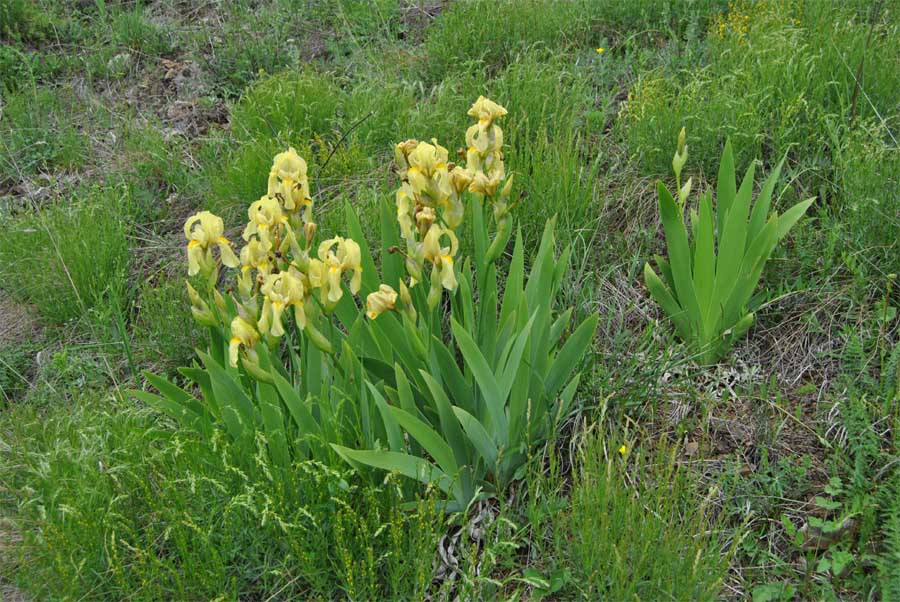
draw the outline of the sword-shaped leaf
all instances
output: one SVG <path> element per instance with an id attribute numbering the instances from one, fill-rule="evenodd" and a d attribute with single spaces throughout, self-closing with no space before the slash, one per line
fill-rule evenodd
<path id="1" fill-rule="evenodd" d="M 718 236 L 721 237 L 724 230 L 726 217 L 734 200 L 736 193 L 736 181 L 734 159 L 730 140 L 727 140 L 724 149 L 718 173 L 716 203 L 717 228 Z"/>

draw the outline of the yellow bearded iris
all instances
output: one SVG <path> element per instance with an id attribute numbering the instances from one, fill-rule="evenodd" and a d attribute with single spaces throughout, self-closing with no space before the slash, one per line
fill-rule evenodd
<path id="1" fill-rule="evenodd" d="M 404 182 L 397 191 L 396 195 L 397 219 L 400 226 L 402 236 L 409 242 L 414 240 L 413 230 L 415 203 L 413 190 L 408 183 Z"/>
<path id="2" fill-rule="evenodd" d="M 500 117 L 507 115 L 507 110 L 500 105 L 483 96 L 479 96 L 467 112 L 469 116 L 477 118 L 481 122 L 488 126 L 492 125 L 493 121 Z"/>
<path id="3" fill-rule="evenodd" d="M 289 272 L 282 272 L 268 277 L 261 288 L 264 298 L 262 313 L 259 323 L 260 332 L 269 332 L 276 337 L 281 337 L 284 333 L 282 321 L 282 314 L 285 309 L 293 306 L 297 324 L 301 329 L 306 327 L 306 317 L 303 305 L 305 300 L 305 291 L 303 283 L 299 276 Z"/>
<path id="4" fill-rule="evenodd" d="M 472 105 L 467 114 L 478 119 L 477 123 L 472 125 L 466 132 L 466 146 L 475 148 L 484 155 L 492 149 L 499 151 L 503 143 L 503 137 L 502 130 L 494 124 L 495 120 L 506 115 L 507 109 L 482 96 Z"/>
<path id="5" fill-rule="evenodd" d="M 437 290 L 439 295 L 440 287 L 452 292 L 458 287 L 454 269 L 454 258 L 458 249 L 458 239 L 452 230 L 436 225 L 432 225 L 425 237 L 423 243 L 424 258 L 433 264 L 431 280 L 432 284 L 432 291 Z M 444 236 L 449 240 L 449 246 L 442 246 L 441 241 Z"/>
<path id="6" fill-rule="evenodd" d="M 238 354 L 241 346 L 251 352 L 259 339 L 259 334 L 253 326 L 246 320 L 240 317 L 235 317 L 232 321 L 230 327 L 232 336 L 229 343 L 229 362 L 232 367 L 237 367 Z"/>
<path id="7" fill-rule="evenodd" d="M 390 285 L 381 284 L 378 291 L 369 294 L 366 299 L 367 313 L 367 317 L 373 320 L 378 317 L 381 313 L 395 309 L 398 294 Z"/>
<path id="8" fill-rule="evenodd" d="M 409 139 L 396 145 L 394 150 L 396 167 L 395 166 L 396 171 L 402 178 L 406 178 L 406 173 L 410 166 L 408 158 L 409 154 L 414 150 L 419 143 L 414 139 Z"/>
<path id="9" fill-rule="evenodd" d="M 253 238 L 241 250 L 240 258 L 241 270 L 238 279 L 238 287 L 240 292 L 245 299 L 252 296 L 256 279 L 251 271 L 256 270 L 259 278 L 264 279 L 270 274 L 275 264 L 276 259 L 272 250 L 271 242 Z"/>
<path id="10" fill-rule="evenodd" d="M 218 246 L 222 263 L 229 267 L 237 267 L 239 262 L 231 247 L 231 243 L 224 236 L 224 225 L 222 219 L 208 211 L 202 211 L 188 218 L 185 223 L 184 228 L 185 235 L 188 240 L 187 251 L 189 272 L 190 277 L 201 272 L 210 272 L 214 269 L 215 264 L 212 254 L 212 247 Z"/>
<path id="11" fill-rule="evenodd" d="M 307 173 L 307 165 L 304 159 L 298 155 L 293 147 L 275 156 L 269 176 L 268 187 L 268 196 L 280 199 L 286 211 L 293 212 L 300 207 L 310 207 L 312 204 Z"/>
<path id="12" fill-rule="evenodd" d="M 450 184 L 452 191 L 450 195 L 448 203 L 443 214 L 444 221 L 448 227 L 454 230 L 458 228 L 462 223 L 464 215 L 465 209 L 462 199 L 463 193 L 468 190 L 476 174 L 471 170 L 460 166 L 456 166 L 450 171 L 449 178 Z"/>
<path id="13" fill-rule="evenodd" d="M 502 154 L 503 138 L 502 129 L 494 122 L 508 113 L 506 109 L 484 97 L 479 97 L 467 114 L 477 118 L 478 122 L 469 127 L 466 133 L 466 142 L 468 147 L 466 153 L 467 169 L 474 173 L 468 191 L 494 198 L 500 185 L 506 177 Z"/>
<path id="14" fill-rule="evenodd" d="M 360 290 L 362 276 L 361 257 L 361 251 L 359 245 L 351 239 L 345 239 L 341 237 L 335 237 L 321 243 L 318 249 L 318 259 L 310 260 L 308 275 L 310 285 L 321 290 L 322 300 L 327 307 L 332 307 L 342 298 L 341 277 L 345 272 L 352 272 L 349 284 L 350 293 L 356 294 Z"/>
<path id="15" fill-rule="evenodd" d="M 281 227 L 287 223 L 287 218 L 283 214 L 281 206 L 276 197 L 264 196 L 249 206 L 248 213 L 249 221 L 243 232 L 243 239 L 249 241 L 254 234 L 259 237 L 261 241 L 271 244 L 273 236 L 280 236 Z"/>
<path id="16" fill-rule="evenodd" d="M 417 201 L 424 205 L 433 207 L 446 202 L 451 190 L 450 187 L 448 167 L 448 150 L 437 143 L 436 139 L 432 139 L 433 145 L 422 141 L 406 156 L 410 167 L 407 171 L 407 179 Z"/>

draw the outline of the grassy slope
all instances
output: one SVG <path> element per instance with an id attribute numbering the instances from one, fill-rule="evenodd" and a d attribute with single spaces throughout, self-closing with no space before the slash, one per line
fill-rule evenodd
<path id="1" fill-rule="evenodd" d="M 39 599 L 115 599 L 420 598 L 441 588 L 472 596 L 652 598 L 867 599 L 900 591 L 896 423 L 898 290 L 888 276 L 900 269 L 898 111 L 900 7 L 895 3 L 759 2 L 545 1 L 432 3 L 280 0 L 200 5 L 165 0 L 146 4 L 13 2 L 0 6 L 3 117 L 0 121 L 0 283 L 17 305 L 1 300 L 2 322 L 33 325 L 0 338 L 0 574 Z M 309 160 L 323 231 L 339 227 L 329 208 L 348 198 L 364 215 L 395 186 L 388 166 L 393 141 L 434 136 L 453 149 L 461 143 L 466 107 L 481 93 L 506 105 L 507 160 L 526 196 L 519 216 L 526 236 L 534 237 L 555 213 L 578 261 L 565 287 L 584 311 L 599 311 L 602 319 L 581 404 L 557 443 L 535 456 L 524 483 L 493 507 L 476 509 L 487 525 L 478 537 L 435 514 L 429 491 L 410 515 L 396 510 L 396 485 L 358 483 L 325 467 L 300 465 L 296 492 L 274 488 L 262 460 L 229 457 L 220 447 L 183 436 L 121 395 L 140 368 L 168 371 L 190 360 L 195 335 L 182 290 L 181 223 L 198 208 L 212 208 L 234 227 L 263 189 L 271 154 L 291 144 Z M 688 128 L 689 174 L 703 187 L 727 136 L 737 145 L 739 170 L 757 156 L 766 170 L 787 154 L 778 207 L 816 194 L 815 211 L 782 246 L 764 277 L 771 300 L 750 335 L 719 368 L 693 367 L 641 287 L 642 263 L 661 247 L 652 181 L 670 178 L 669 157 L 680 126 Z M 459 567 L 431 583 L 436 548 L 452 544 Z"/>

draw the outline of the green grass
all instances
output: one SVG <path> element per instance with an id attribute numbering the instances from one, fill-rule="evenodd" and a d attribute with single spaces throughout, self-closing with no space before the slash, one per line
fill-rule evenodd
<path id="1" fill-rule="evenodd" d="M 39 345 L 32 341 L 26 341 L 14 346 L 5 346 L 0 349 L 0 399 L 4 407 L 8 405 L 15 399 L 22 397 L 28 389 L 34 366 L 34 356 L 39 350 Z"/>
<path id="2" fill-rule="evenodd" d="M 436 81 L 458 69 L 462 65 L 485 69 L 488 73 L 495 72 L 509 63 L 518 52 L 536 47 L 554 50 L 572 50 L 588 41 L 597 4 L 578 0 L 571 2 L 555 3 L 544 0 L 527 0 L 520 2 L 504 1 L 499 2 L 477 1 L 456 4 L 437 18 L 427 35 L 425 46 L 427 52 L 428 74 Z"/>
<path id="3" fill-rule="evenodd" d="M 165 369 L 170 369 L 189 364 L 193 354 L 193 346 L 202 336 L 200 328 L 194 321 L 190 313 L 186 287 L 180 274 L 176 278 L 164 275 L 157 278 L 148 278 L 139 289 L 135 301 L 135 318 L 132 326 L 133 342 L 143 365 L 155 365 Z"/>
<path id="4" fill-rule="evenodd" d="M 72 109 L 75 102 L 63 91 L 46 88 L 32 88 L 28 86 L 7 98 L 0 124 L 0 134 L 3 140 L 0 156 L 0 182 L 8 183 L 39 172 L 78 168 L 84 164 L 89 148 L 89 140 L 72 116 Z"/>
<path id="5" fill-rule="evenodd" d="M 128 287 L 129 250 L 128 227 L 121 212 L 125 204 L 121 187 L 88 187 L 74 191 L 68 202 L 28 211 L 19 216 L 6 218 L 3 223 L 4 235 L 0 241 L 0 269 L 4 282 L 11 283 L 7 291 L 34 305 L 40 314 L 52 323 L 62 323 L 86 314 L 89 310 L 104 310 L 112 295 L 124 292 Z"/>
<path id="6" fill-rule="evenodd" d="M 439 520 L 432 503 L 423 498 L 418 514 L 400 513 L 396 505 L 397 490 L 390 482 L 378 488 L 345 484 L 345 475 L 315 464 L 296 465 L 292 489 L 282 491 L 267 476 L 268 467 L 250 458 L 231 458 L 226 450 L 174 434 L 149 413 L 133 406 L 133 402 L 83 397 L 47 416 L 27 405 L 9 410 L 0 423 L 0 442 L 5 464 L 18 467 L 4 476 L 0 500 L 5 509 L 16 508 L 16 525 L 26 537 L 11 565 L 35 570 L 14 571 L 16 582 L 44 600 L 87 596 L 91 601 L 128 597 L 139 600 L 180 599 L 246 599 L 278 592 L 285 596 L 324 599 L 420 598 L 428 585 Z M 29 440 L 27 449 L 15 443 Z"/>
<path id="7" fill-rule="evenodd" d="M 728 562 L 720 525 L 711 519 L 714 513 L 711 496 L 716 492 L 697 491 L 691 475 L 675 462 L 676 450 L 669 451 L 664 447 L 649 453 L 639 448 L 628 451 L 623 455 L 594 434 L 583 443 L 578 457 L 580 462 L 569 497 L 570 505 L 553 530 L 561 548 L 556 552 L 568 561 L 579 584 L 580 595 L 587 599 L 671 599 L 712 600 L 717 598 L 723 583 Z"/>
<path id="8" fill-rule="evenodd" d="M 0 37 L 12 41 L 41 41 L 49 27 L 49 19 L 28 0 L 8 0 L 0 6 Z"/>
<path id="9" fill-rule="evenodd" d="M 900 298 L 898 226 L 900 10 L 896 2 L 572 0 L 418 2 L 339 0 L 264 0 L 195 6 L 172 0 L 144 3 L 9 0 L 0 7 L 0 287 L 17 302 L 32 305 L 44 332 L 8 340 L 0 318 L 0 466 L 0 526 L 14 525 L 25 542 L 3 550 L 2 585 L 12 582 L 36 599 L 415 599 L 459 596 L 463 599 L 889 599 L 898 586 L 896 376 Z M 239 457 L 221 441 L 197 441 L 123 395 L 144 367 L 177 377 L 204 334 L 191 320 L 184 294 L 182 220 L 202 208 L 222 214 L 235 241 L 249 205 L 264 193 L 272 155 L 292 145 L 307 159 L 321 235 L 342 232 L 342 207 L 349 202 L 373 241 L 375 210 L 398 186 L 389 166 L 398 140 L 436 138 L 453 153 L 463 145 L 468 106 L 482 93 L 504 104 L 505 159 L 523 197 L 516 214 L 530 249 L 548 218 L 558 214 L 560 239 L 573 245 L 573 271 L 560 286 L 579 312 L 601 311 L 601 327 L 574 413 L 557 440 L 531 457 L 523 484 L 505 497 L 459 515 L 438 514 L 428 491 L 413 508 L 401 508 L 400 481 L 309 464 L 294 466 L 292 488 L 280 489 L 263 452 Z M 787 157 L 774 208 L 817 196 L 809 215 L 777 249 L 762 279 L 768 299 L 747 336 L 718 367 L 694 367 L 640 283 L 642 263 L 664 248 L 657 216 L 655 178 L 669 180 L 675 139 L 684 125 L 690 153 L 685 173 L 702 190 L 714 177 L 722 147 L 730 136 L 741 172 L 756 158 L 768 167 Z M 858 522 L 823 549 L 804 547 L 796 534 L 806 525 L 833 526 L 848 515 Z M 453 581 L 433 581 L 440 539 L 452 543 L 460 571 Z M 196 102 L 202 114 L 185 135 L 167 115 L 174 100 Z M 166 79 L 170 64 L 190 63 L 197 75 L 179 89 Z M 484 531 L 468 529 L 479 515 Z"/>
<path id="10" fill-rule="evenodd" d="M 175 50 L 172 34 L 163 27 L 148 20 L 139 5 L 130 10 L 125 10 L 114 15 L 110 23 L 112 43 L 121 48 L 137 52 L 143 57 L 163 56 L 171 53 Z"/>
<path id="11" fill-rule="evenodd" d="M 670 146 L 682 126 L 687 128 L 692 161 L 708 173 L 713 173 L 720 148 L 727 136 L 740 151 L 739 165 L 756 156 L 774 162 L 787 152 L 800 164 L 799 170 L 809 170 L 827 181 L 829 147 L 828 124 L 843 124 L 852 119 L 891 115 L 894 103 L 889 90 L 896 89 L 900 55 L 889 41 L 896 36 L 896 22 L 887 8 L 869 16 L 828 3 L 764 2 L 742 5 L 724 15 L 724 30 L 711 21 L 706 41 L 709 63 L 671 71 L 662 68 L 639 74 L 632 85 L 621 123 L 630 152 L 639 157 L 644 170 L 661 175 L 668 173 L 671 157 Z M 746 19 L 747 32 L 728 25 L 728 14 Z"/>

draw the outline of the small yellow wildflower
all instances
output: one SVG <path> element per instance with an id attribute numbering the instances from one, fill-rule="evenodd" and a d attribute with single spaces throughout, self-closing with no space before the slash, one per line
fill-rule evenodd
<path id="1" fill-rule="evenodd" d="M 595 48 L 597 53 L 602 55 L 605 51 L 606 49 L 602 47 Z"/>
<path id="2" fill-rule="evenodd" d="M 627 451 L 627 447 L 624 443 L 618 450 L 618 453 L 623 457 L 626 455 Z"/>

